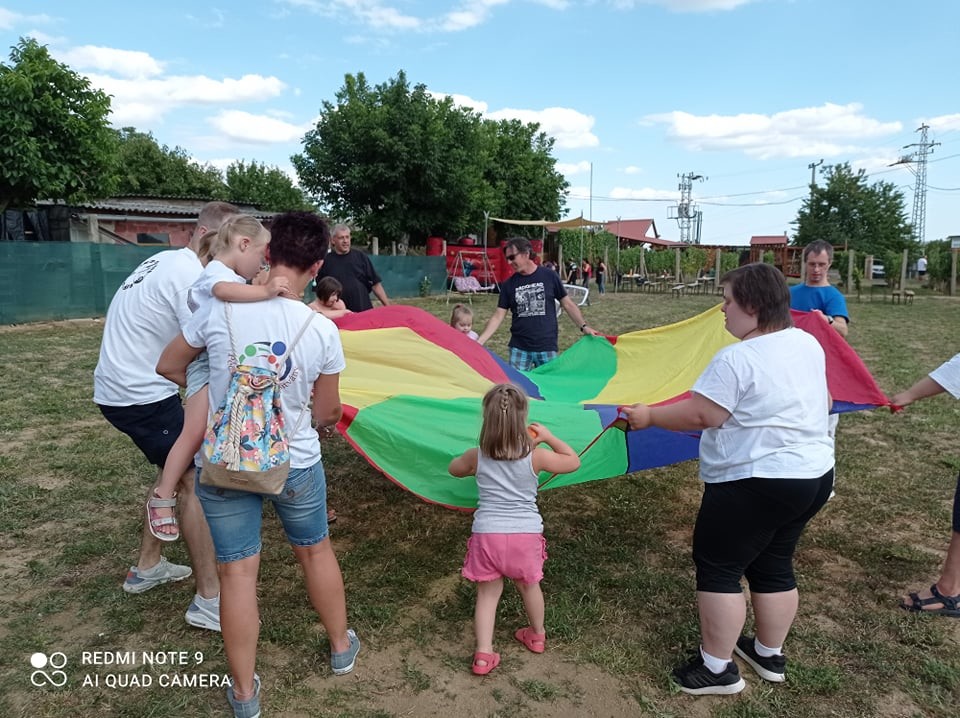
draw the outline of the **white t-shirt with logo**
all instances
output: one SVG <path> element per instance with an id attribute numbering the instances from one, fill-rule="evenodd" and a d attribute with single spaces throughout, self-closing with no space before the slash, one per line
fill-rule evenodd
<path id="1" fill-rule="evenodd" d="M 245 364 L 273 368 L 277 359 L 285 353 L 308 317 L 312 320 L 280 371 L 281 401 L 293 468 L 309 468 L 321 459 L 319 437 L 311 426 L 309 402 L 313 385 L 319 375 L 340 374 L 346 366 L 339 333 L 332 321 L 300 302 L 278 297 L 266 301 L 230 304 L 232 332 L 236 343 L 234 348 Z M 195 314 L 183 331 L 184 338 L 192 347 L 206 347 L 210 360 L 209 404 L 210 416 L 214 414 L 224 399 L 230 380 L 229 355 L 232 351 L 224 309 L 227 304 L 213 297 L 205 310 Z"/>
<path id="2" fill-rule="evenodd" d="M 156 373 L 155 368 L 162 351 L 191 316 L 187 303 L 188 290 L 204 269 L 194 250 L 183 248 L 159 253 L 142 262 L 123 283 L 114 296 L 107 312 L 99 358 L 94 374 L 94 400 L 97 404 L 119 407 L 155 403 L 177 394 L 179 387 Z"/>
<path id="3" fill-rule="evenodd" d="M 229 282 L 245 284 L 246 280 L 219 260 L 213 259 L 205 267 L 188 292 L 188 305 L 192 313 L 196 313 L 202 310 L 207 302 L 213 297 L 213 287 L 220 282 Z"/>
<path id="4" fill-rule="evenodd" d="M 834 465 L 834 441 L 828 434 L 829 393 L 827 387 L 824 351 L 813 336 L 799 329 L 789 328 L 728 346 L 720 350 L 691 389 L 726 409 L 731 415 L 720 427 L 703 430 L 700 442 L 700 472 L 705 483 L 718 483 L 749 478 L 819 478 Z"/>

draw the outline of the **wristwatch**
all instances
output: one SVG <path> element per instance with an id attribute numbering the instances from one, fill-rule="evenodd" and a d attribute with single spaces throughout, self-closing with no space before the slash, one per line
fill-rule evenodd
<path id="1" fill-rule="evenodd" d="M 833 316 L 829 315 L 827 315 L 827 319 L 828 323 L 832 325 L 834 322 L 835 321 Z"/>
<path id="2" fill-rule="evenodd" d="M 580 325 L 579 329 L 583 334 L 583 331 L 588 325 L 587 321 L 586 323 L 585 321 L 584 323 Z"/>

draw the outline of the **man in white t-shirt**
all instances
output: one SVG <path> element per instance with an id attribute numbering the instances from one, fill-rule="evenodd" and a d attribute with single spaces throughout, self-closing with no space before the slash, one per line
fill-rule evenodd
<path id="1" fill-rule="evenodd" d="M 197 226 L 187 247 L 158 253 L 141 263 L 123 283 L 112 300 L 106 318 L 99 358 L 94 374 L 94 400 L 107 420 L 119 430 L 128 435 L 151 463 L 161 468 L 182 427 L 183 413 L 177 385 L 157 374 L 155 367 L 163 349 L 191 317 L 187 299 L 190 287 L 202 272 L 202 264 L 197 254 L 200 237 L 208 231 L 217 229 L 227 217 L 239 213 L 237 206 L 222 202 L 210 202 L 201 209 Z M 194 574 L 198 590 L 184 617 L 190 625 L 219 631 L 219 586 L 211 538 L 193 487 L 193 470 L 182 476 L 177 489 L 180 522 L 193 568 L 170 563 L 161 554 L 161 543 L 145 525 L 137 564 L 130 568 L 123 586 L 125 592 L 137 594 L 167 582 L 182 580 Z"/>

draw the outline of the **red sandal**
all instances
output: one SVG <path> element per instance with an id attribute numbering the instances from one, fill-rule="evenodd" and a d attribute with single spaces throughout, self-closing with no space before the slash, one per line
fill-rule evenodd
<path id="1" fill-rule="evenodd" d="M 472 672 L 476 675 L 487 675 L 500 664 L 500 653 L 494 653 L 475 652 L 472 667 Z M 481 665 L 478 661 L 484 661 L 486 665 Z"/>
<path id="2" fill-rule="evenodd" d="M 545 645 L 546 637 L 545 633 L 539 634 L 533 632 L 531 627 L 528 626 L 517 630 L 513 636 L 526 647 L 530 651 L 539 654 L 545 652 Z"/>

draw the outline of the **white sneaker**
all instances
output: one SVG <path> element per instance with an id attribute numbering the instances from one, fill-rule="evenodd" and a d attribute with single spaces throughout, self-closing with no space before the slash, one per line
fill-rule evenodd
<path id="1" fill-rule="evenodd" d="M 188 608 L 185 614 L 185 619 L 188 624 L 192 626 L 208 630 L 220 632 L 221 630 L 219 614 L 219 597 L 215 611 L 200 604 L 195 596 Z"/>
<path id="2" fill-rule="evenodd" d="M 165 583 L 182 580 L 192 575 L 192 569 L 188 566 L 170 563 L 166 558 L 161 557 L 159 563 L 150 569 L 146 570 L 138 570 L 137 566 L 132 566 L 128 572 L 122 588 L 126 593 L 139 594 Z"/>

